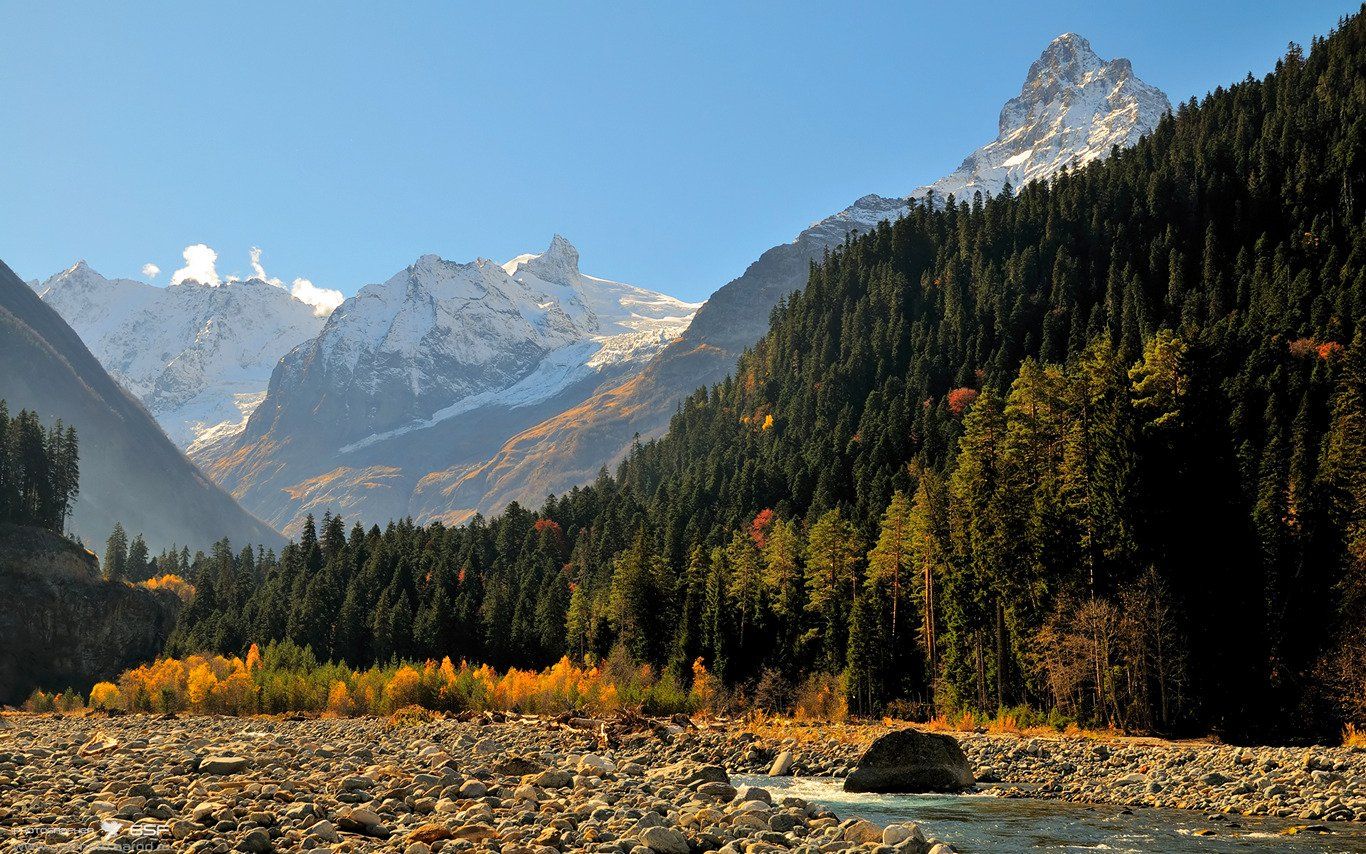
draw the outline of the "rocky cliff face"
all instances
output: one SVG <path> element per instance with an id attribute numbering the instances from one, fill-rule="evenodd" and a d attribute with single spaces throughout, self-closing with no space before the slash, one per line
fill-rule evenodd
<path id="1" fill-rule="evenodd" d="M 69 541 L 41 529 L 0 524 L 0 630 L 4 653 L 0 655 L 0 704 L 20 704 L 34 689 L 59 690 L 72 687 L 85 693 L 96 681 L 112 678 L 127 667 L 152 659 L 160 652 L 178 611 L 179 601 L 173 594 L 102 580 L 95 557 Z"/>
<path id="2" fill-rule="evenodd" d="M 805 286 L 811 264 L 842 243 L 851 232 L 864 232 L 906 213 L 911 198 L 970 200 L 972 193 L 997 194 L 1009 183 L 1015 188 L 1108 155 L 1114 146 L 1128 146 L 1153 129 L 1171 107 L 1164 93 L 1135 77 L 1128 59 L 1100 60 L 1085 39 L 1069 32 L 1054 39 L 1031 66 L 1019 95 L 1006 103 L 1000 114 L 997 138 L 970 154 L 956 171 L 903 197 L 864 196 L 843 210 L 808 227 L 791 242 L 768 249 L 738 277 L 717 290 L 702 307 L 684 334 L 651 361 L 640 373 L 509 439 L 495 455 L 479 465 L 454 467 L 427 478 L 449 513 L 495 512 L 513 499 L 534 507 L 550 492 L 560 493 L 591 480 L 601 466 L 616 464 L 637 436 L 648 439 L 664 432 L 680 401 L 697 388 L 723 380 L 743 351 L 767 333 L 770 310 L 784 297 Z"/>

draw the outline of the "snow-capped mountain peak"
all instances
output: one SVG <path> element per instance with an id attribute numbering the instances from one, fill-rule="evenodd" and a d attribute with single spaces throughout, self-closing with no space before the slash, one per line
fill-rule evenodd
<path id="1" fill-rule="evenodd" d="M 1136 77 L 1130 61 L 1122 58 L 1106 61 L 1097 56 L 1086 39 L 1070 31 L 1054 38 L 1029 69 L 1019 94 L 1004 105 L 998 120 L 998 138 L 969 155 L 955 172 L 911 194 L 920 198 L 931 192 L 941 199 L 953 194 L 962 201 L 978 191 L 994 195 L 1000 193 L 1008 181 L 1016 190 L 1030 181 L 1051 177 L 1067 167 L 1080 166 L 1108 155 L 1114 146 L 1127 147 L 1152 130 L 1171 107 L 1164 93 Z"/>
<path id="2" fill-rule="evenodd" d="M 1093 73 L 1106 64 L 1092 50 L 1089 40 L 1075 33 L 1067 32 L 1054 38 L 1036 61 L 1032 64 L 1026 77 L 1025 90 L 1063 84 L 1082 85 L 1087 75 Z M 1115 61 L 1128 65 L 1128 60 L 1120 59 Z"/>
<path id="3" fill-rule="evenodd" d="M 555 234 L 547 250 L 539 255 L 533 254 L 520 255 L 503 265 L 508 274 L 516 277 L 520 271 L 528 273 L 544 281 L 562 285 L 577 286 L 579 274 L 579 253 L 576 247 L 560 234 Z"/>
<path id="4" fill-rule="evenodd" d="M 257 278 L 205 286 L 191 279 L 167 288 L 129 279 L 107 279 L 82 260 L 35 287 L 36 293 L 62 316 L 104 366 L 127 389 L 141 399 L 173 441 L 185 448 L 206 434 L 220 435 L 239 428 L 263 395 L 269 375 L 280 356 L 318 331 L 323 323 L 310 306 L 292 297 L 287 291 Z"/>

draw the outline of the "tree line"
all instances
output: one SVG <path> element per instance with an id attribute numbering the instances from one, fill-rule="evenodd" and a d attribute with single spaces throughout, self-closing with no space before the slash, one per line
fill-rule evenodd
<path id="1" fill-rule="evenodd" d="M 454 527 L 401 520 L 367 530 L 327 515 L 278 554 L 220 544 L 185 568 L 199 591 L 171 639 L 172 650 L 242 652 L 248 643 L 287 640 L 350 665 L 445 656 L 518 667 L 623 654 L 686 682 L 695 659 L 737 691 L 778 702 L 799 681 L 838 674 L 856 711 L 1002 708 L 1022 704 L 1058 715 L 1140 729 L 1217 731 L 1245 738 L 1330 729 L 1366 715 L 1366 367 L 1366 20 L 1356 14 L 1305 52 L 1293 45 L 1273 71 L 1184 104 L 1134 147 L 1014 194 L 916 203 L 905 217 L 856 237 L 812 267 L 808 286 L 775 308 L 769 334 L 742 357 L 732 377 L 683 401 L 665 438 L 635 447 L 617 471 L 531 511 L 519 506 Z"/>
<path id="2" fill-rule="evenodd" d="M 45 528 L 61 535 L 79 490 L 79 453 L 77 435 L 74 427 L 64 425 L 59 419 L 46 429 L 37 413 L 24 409 L 11 419 L 5 400 L 0 399 L 0 522 Z"/>

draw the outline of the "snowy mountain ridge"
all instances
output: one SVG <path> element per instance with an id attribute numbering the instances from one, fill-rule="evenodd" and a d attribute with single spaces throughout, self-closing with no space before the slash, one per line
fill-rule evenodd
<path id="1" fill-rule="evenodd" d="M 580 273 L 578 249 L 558 234 L 544 253 L 521 255 L 501 265 L 484 258 L 461 264 L 427 254 L 384 283 L 368 285 L 336 310 L 313 345 L 308 367 L 321 362 L 330 387 L 392 397 L 394 383 L 406 386 L 402 411 L 358 413 L 355 424 L 373 429 L 338 448 L 344 454 L 487 405 L 522 406 L 547 399 L 568 385 L 612 365 L 645 361 L 686 328 L 698 306 L 634 286 Z"/>
<path id="2" fill-rule="evenodd" d="M 106 369 L 145 405 L 169 436 L 180 448 L 239 429 L 263 395 L 271 371 L 282 355 L 317 332 L 323 324 L 314 307 L 291 296 L 288 291 L 257 278 L 209 285 L 190 280 L 165 288 L 129 279 L 107 279 L 82 261 L 31 288 L 62 316 Z"/>
<path id="3" fill-rule="evenodd" d="M 577 248 L 558 234 L 544 252 L 520 255 L 502 264 L 483 258 L 461 264 L 427 254 L 385 281 L 367 285 L 335 309 L 318 335 L 287 353 L 272 373 L 264 399 L 240 432 L 192 449 L 195 461 L 240 501 L 281 530 L 294 534 L 306 513 L 343 512 L 371 521 L 408 515 L 412 497 L 428 474 L 449 465 L 482 461 L 510 437 L 575 404 L 602 388 L 634 375 L 687 328 L 699 306 L 635 286 L 581 273 Z"/>

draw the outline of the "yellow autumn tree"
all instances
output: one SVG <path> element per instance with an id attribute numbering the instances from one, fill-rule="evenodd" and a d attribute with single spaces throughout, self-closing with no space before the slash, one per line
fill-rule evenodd
<path id="1" fill-rule="evenodd" d="M 187 683 L 187 693 L 190 709 L 195 712 L 202 713 L 212 711 L 212 702 L 214 691 L 218 684 L 218 679 L 210 666 L 206 663 L 199 663 L 189 673 Z"/>
<path id="2" fill-rule="evenodd" d="M 326 711 L 329 716 L 346 717 L 354 714 L 356 705 L 345 682 L 339 680 L 333 682 L 329 691 Z"/>
<path id="3" fill-rule="evenodd" d="M 95 684 L 91 690 L 88 704 L 91 708 L 104 710 L 113 709 L 120 709 L 124 707 L 122 695 L 116 685 L 108 681 Z"/>
<path id="4" fill-rule="evenodd" d="M 406 706 L 420 703 L 421 677 L 417 670 L 410 665 L 400 666 L 383 690 L 383 694 L 386 706 L 389 711 L 395 711 Z"/>

